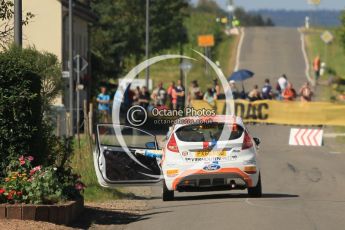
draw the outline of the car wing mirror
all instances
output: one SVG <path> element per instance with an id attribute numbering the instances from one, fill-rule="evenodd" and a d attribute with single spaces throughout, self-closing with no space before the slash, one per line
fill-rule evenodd
<path id="1" fill-rule="evenodd" d="M 257 147 L 258 146 L 259 146 L 261 142 L 261 140 L 259 138 L 255 137 L 253 139 Z"/>
<path id="2" fill-rule="evenodd" d="M 148 142 L 145 144 L 146 148 L 151 149 L 156 149 L 157 147 L 156 142 L 152 141 L 153 142 Z"/>

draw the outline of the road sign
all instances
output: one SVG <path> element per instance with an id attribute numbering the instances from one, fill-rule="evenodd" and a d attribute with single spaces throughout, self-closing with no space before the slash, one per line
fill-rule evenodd
<path id="1" fill-rule="evenodd" d="M 226 17 L 224 17 L 220 19 L 221 23 L 223 24 L 227 24 L 228 22 L 228 18 Z"/>
<path id="2" fill-rule="evenodd" d="M 70 74 L 69 76 L 69 71 L 62 71 L 62 78 L 69 78 Z"/>
<path id="3" fill-rule="evenodd" d="M 198 36 L 198 45 L 201 47 L 210 47 L 214 46 L 214 36 L 212 35 L 202 35 Z"/>
<path id="4" fill-rule="evenodd" d="M 308 4 L 313 5 L 320 5 L 321 1 L 322 0 L 308 0 Z"/>
<path id="5" fill-rule="evenodd" d="M 74 63 L 73 64 L 75 73 L 76 72 L 82 72 L 87 68 L 88 64 L 88 63 L 84 58 L 79 55 L 76 55 L 73 59 Z M 79 66 L 79 67 L 79 71 L 77 67 Z M 79 61 L 79 65 L 78 64 Z"/>
<path id="6" fill-rule="evenodd" d="M 326 32 L 322 33 L 321 38 L 324 42 L 326 44 L 327 44 L 331 43 L 334 39 L 334 38 L 333 34 L 329 31 L 325 31 Z"/>
<path id="7" fill-rule="evenodd" d="M 322 146 L 323 133 L 323 129 L 306 129 L 292 128 L 290 132 L 289 145 L 300 146 Z"/>

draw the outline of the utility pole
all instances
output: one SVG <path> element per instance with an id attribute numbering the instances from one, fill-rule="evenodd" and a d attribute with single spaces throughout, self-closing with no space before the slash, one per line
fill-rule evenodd
<path id="1" fill-rule="evenodd" d="M 22 0 L 15 0 L 14 3 L 14 38 L 15 44 L 21 47 L 22 47 Z"/>
<path id="2" fill-rule="evenodd" d="M 73 112 L 73 96 L 74 92 L 73 75 L 73 1 L 71 0 L 69 0 L 69 103 L 70 123 L 70 134 L 68 135 L 73 136 L 74 134 L 74 125 L 73 117 L 74 119 Z"/>
<path id="3" fill-rule="evenodd" d="M 146 0 L 146 43 L 145 52 L 146 60 L 150 59 L 149 58 L 149 0 Z M 146 69 L 146 87 L 149 88 L 149 84 L 150 72 L 149 65 Z"/>
<path id="4" fill-rule="evenodd" d="M 228 18 L 228 27 L 231 28 L 232 26 L 233 17 L 234 9 L 235 9 L 234 6 L 234 1 L 232 0 L 228 0 L 227 4 Z"/>

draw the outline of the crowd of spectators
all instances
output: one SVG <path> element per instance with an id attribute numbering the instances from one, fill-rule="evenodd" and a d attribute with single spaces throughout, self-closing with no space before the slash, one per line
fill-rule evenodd
<path id="1" fill-rule="evenodd" d="M 312 100 L 313 93 L 309 82 L 307 82 L 300 88 L 298 92 L 296 91 L 291 82 L 288 81 L 287 77 L 284 73 L 277 81 L 275 87 L 272 86 L 269 79 L 265 79 L 264 83 L 261 90 L 258 85 L 254 85 L 253 89 L 247 93 L 243 91 L 245 90 L 240 91 L 238 90 L 234 81 L 230 81 L 230 84 L 234 99 L 248 99 L 249 101 L 266 100 L 275 100 L 292 101 L 296 100 L 299 96 L 301 101 L 307 102 Z"/>
<path id="2" fill-rule="evenodd" d="M 181 80 L 178 80 L 176 85 L 174 81 L 170 82 L 168 88 L 164 88 L 162 81 L 155 87 L 151 93 L 146 86 L 137 87 L 133 90 L 129 84 L 125 91 L 122 104 L 122 110 L 126 111 L 133 105 L 139 105 L 149 111 L 156 107 L 162 109 L 172 109 L 179 110 L 190 104 L 192 100 L 203 100 L 213 106 L 216 100 L 226 99 L 223 87 L 221 87 L 216 78 L 213 82 L 213 86 L 208 88 L 203 93 L 196 80 L 192 81 L 187 91 Z M 224 89 L 226 90 L 230 88 L 234 99 L 243 99 L 251 101 L 251 102 L 259 100 L 274 100 L 295 101 L 299 95 L 300 96 L 300 100 L 306 102 L 311 101 L 313 94 L 309 82 L 305 83 L 297 93 L 292 84 L 288 80 L 286 75 L 284 73 L 277 81 L 275 87 L 272 86 L 269 79 L 265 79 L 263 86 L 260 88 L 256 84 L 249 92 L 245 92 L 244 87 L 242 90 L 238 90 L 236 82 L 230 81 L 228 86 Z M 111 101 L 110 97 L 107 93 L 105 87 L 101 87 L 101 92 L 97 98 L 99 112 L 103 120 L 107 122 L 109 120 L 108 116 L 110 113 L 110 105 Z"/>

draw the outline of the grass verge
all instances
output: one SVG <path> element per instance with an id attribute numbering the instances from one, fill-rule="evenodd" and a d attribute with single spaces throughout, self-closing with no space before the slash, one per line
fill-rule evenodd
<path id="1" fill-rule="evenodd" d="M 84 200 L 90 202 L 95 201 L 99 202 L 129 197 L 133 194 L 129 194 L 120 189 L 110 189 L 101 187 L 98 183 L 96 176 L 93 162 L 92 149 L 88 140 L 83 134 L 80 139 L 80 149 L 79 147 L 77 139 L 75 139 L 74 144 L 74 152 L 71 159 L 71 165 L 75 173 L 77 173 L 81 175 L 83 181 L 87 187 L 84 192 Z"/>
<path id="2" fill-rule="evenodd" d="M 322 62 L 325 62 L 328 70 L 330 69 L 335 71 L 335 75 L 340 78 L 345 79 L 345 53 L 341 43 L 340 37 L 338 29 L 334 28 L 313 28 L 309 30 L 304 31 L 307 51 L 310 65 L 311 69 L 309 70 L 312 77 L 314 74 L 312 68 L 313 60 L 316 55 L 320 55 Z M 322 87 L 322 92 L 321 90 L 319 100 L 329 100 L 336 99 L 339 93 L 345 92 L 345 85 L 336 84 L 329 87 Z M 332 43 L 327 45 L 321 40 L 321 36 L 326 30 L 330 31 L 334 35 L 334 40 Z M 322 82 L 328 82 L 330 74 L 326 72 L 326 74 L 320 78 Z"/>

